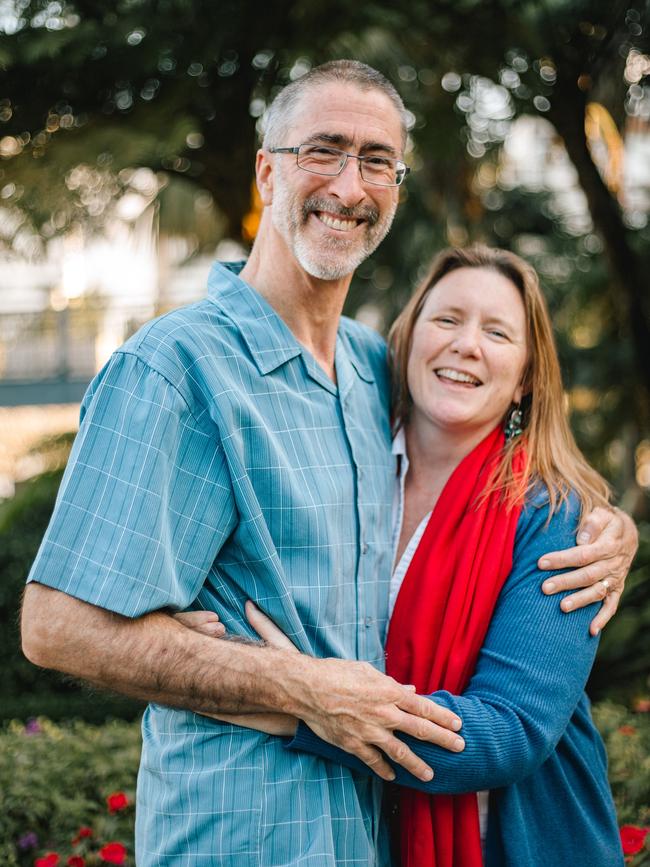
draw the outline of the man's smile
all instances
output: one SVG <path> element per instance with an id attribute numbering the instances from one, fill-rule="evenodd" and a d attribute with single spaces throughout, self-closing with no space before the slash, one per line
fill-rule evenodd
<path id="1" fill-rule="evenodd" d="M 339 231 L 347 232 L 355 228 L 365 221 L 358 219 L 352 219 L 345 217 L 337 216 L 321 211 L 313 211 L 314 216 L 321 222 L 329 228 Z"/>

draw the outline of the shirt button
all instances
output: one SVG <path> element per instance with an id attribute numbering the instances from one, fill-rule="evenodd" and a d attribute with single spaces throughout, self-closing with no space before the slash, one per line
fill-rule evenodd
<path id="1" fill-rule="evenodd" d="M 358 480 L 362 480 L 363 476 L 363 471 L 360 469 L 358 469 L 357 476 Z"/>
<path id="2" fill-rule="evenodd" d="M 371 626 L 373 622 L 373 618 L 369 616 L 366 616 L 364 621 L 365 625 L 367 628 Z"/>
<path id="3" fill-rule="evenodd" d="M 362 548 L 362 554 L 367 554 L 369 547 L 367 543 L 363 543 Z"/>

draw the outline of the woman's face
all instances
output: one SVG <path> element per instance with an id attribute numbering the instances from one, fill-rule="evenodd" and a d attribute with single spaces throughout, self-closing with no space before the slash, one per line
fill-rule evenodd
<path id="1" fill-rule="evenodd" d="M 413 404 L 409 424 L 421 426 L 424 433 L 429 428 L 486 436 L 503 418 L 511 403 L 521 401 L 523 378 L 528 352 L 524 303 L 519 291 L 511 281 L 500 273 L 484 268 L 463 267 L 448 273 L 430 291 L 414 328 L 407 370 L 408 385 Z"/>

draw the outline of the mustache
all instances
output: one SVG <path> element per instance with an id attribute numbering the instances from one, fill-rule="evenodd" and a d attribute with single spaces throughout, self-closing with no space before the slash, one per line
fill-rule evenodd
<path id="1" fill-rule="evenodd" d="M 373 226 L 379 221 L 379 210 L 375 207 L 368 205 L 362 205 L 355 207 L 347 207 L 327 199 L 316 196 L 312 196 L 303 201 L 302 210 L 303 221 L 305 221 L 311 212 L 318 211 L 323 211 L 344 218 L 351 219 L 364 220 L 369 226 Z"/>

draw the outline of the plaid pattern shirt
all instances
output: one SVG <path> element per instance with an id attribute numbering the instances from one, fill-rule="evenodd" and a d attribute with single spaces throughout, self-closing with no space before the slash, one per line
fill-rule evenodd
<path id="1" fill-rule="evenodd" d="M 243 613 L 245 599 L 253 599 L 306 654 L 366 660 L 382 669 L 391 557 L 390 519 L 394 465 L 390 444 L 384 343 L 372 331 L 343 318 L 336 345 L 337 385 L 332 382 L 264 299 L 236 275 L 243 265 L 216 265 L 210 274 L 208 299 L 148 323 L 115 354 L 90 386 L 82 407 L 82 420 L 50 524 L 29 578 L 132 618 L 162 607 L 215 610 L 231 634 L 252 635 Z M 135 848 L 139 867 L 240 867 L 370 865 L 385 863 L 385 847 L 378 842 L 380 783 L 317 757 L 285 750 L 282 740 L 183 711 L 150 704 L 144 715 Z"/>

